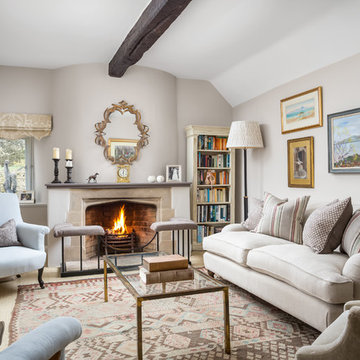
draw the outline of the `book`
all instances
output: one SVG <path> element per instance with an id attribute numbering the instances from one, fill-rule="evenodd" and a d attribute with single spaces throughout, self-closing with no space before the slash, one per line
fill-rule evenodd
<path id="1" fill-rule="evenodd" d="M 194 279 L 194 273 L 193 269 L 189 267 L 186 269 L 180 269 L 160 271 L 151 272 L 142 266 L 139 266 L 139 275 L 141 280 L 146 284 L 151 284 L 167 282 L 175 281 L 190 280 Z"/>
<path id="2" fill-rule="evenodd" d="M 171 270 L 180 269 L 188 269 L 188 260 L 184 257 L 176 254 L 174 255 L 155 256 L 151 257 L 144 257 L 143 262 L 143 267 L 150 272 L 157 271 Z"/>

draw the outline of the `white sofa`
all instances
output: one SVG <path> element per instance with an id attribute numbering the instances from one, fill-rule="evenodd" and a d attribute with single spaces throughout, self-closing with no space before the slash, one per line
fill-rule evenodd
<path id="1" fill-rule="evenodd" d="M 350 258 L 345 254 L 335 251 L 330 254 L 317 254 L 311 249 L 304 245 L 300 245 L 278 238 L 254 232 L 250 232 L 237 223 L 224 228 L 222 232 L 206 237 L 203 242 L 204 256 L 204 264 L 210 274 L 214 273 L 248 291 L 321 331 L 327 327 L 342 313 L 344 304 L 348 301 L 360 298 L 360 254 L 355 254 Z M 306 218 L 314 208 L 314 207 L 307 211 Z"/>

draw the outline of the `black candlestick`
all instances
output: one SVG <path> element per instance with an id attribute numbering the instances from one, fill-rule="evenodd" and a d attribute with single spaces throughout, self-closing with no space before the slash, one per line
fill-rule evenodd
<path id="1" fill-rule="evenodd" d="M 53 179 L 52 183 L 61 183 L 61 182 L 58 178 L 59 172 L 58 165 L 59 159 L 53 159 L 54 163 L 54 181 Z"/>
<path id="2" fill-rule="evenodd" d="M 67 174 L 67 180 L 63 183 L 73 183 L 72 178 L 71 180 L 72 168 L 74 167 L 70 167 L 66 166 Z"/>

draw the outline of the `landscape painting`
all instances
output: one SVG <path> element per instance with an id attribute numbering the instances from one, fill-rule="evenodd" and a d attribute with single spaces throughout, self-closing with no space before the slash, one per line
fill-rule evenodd
<path id="1" fill-rule="evenodd" d="M 328 115 L 328 136 L 329 158 L 329 172 L 338 173 L 346 173 L 351 172 L 360 173 L 360 108 Z"/>
<path id="2" fill-rule="evenodd" d="M 282 133 L 287 133 L 306 129 L 319 126 L 322 126 L 322 88 L 319 87 L 300 94 L 295 95 L 285 99 L 281 100 L 281 119 Z"/>

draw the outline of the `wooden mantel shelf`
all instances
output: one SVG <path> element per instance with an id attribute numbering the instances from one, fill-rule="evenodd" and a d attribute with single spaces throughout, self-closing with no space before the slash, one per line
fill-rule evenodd
<path id="1" fill-rule="evenodd" d="M 150 188 L 173 187 L 190 187 L 192 183 L 190 182 L 163 182 L 161 183 L 63 183 L 57 184 L 49 183 L 44 185 L 49 189 L 111 189 L 132 188 Z"/>

